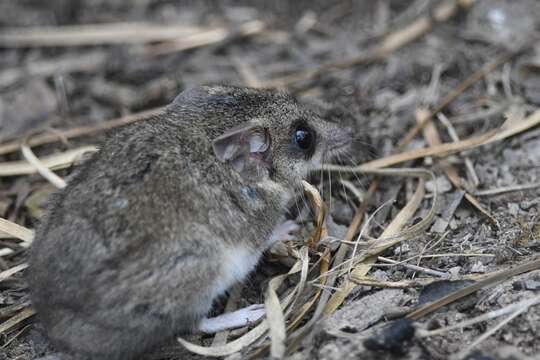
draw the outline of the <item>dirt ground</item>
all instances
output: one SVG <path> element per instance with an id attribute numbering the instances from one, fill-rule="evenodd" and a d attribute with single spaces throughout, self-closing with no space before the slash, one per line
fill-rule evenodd
<path id="1" fill-rule="evenodd" d="M 533 0 L 432 1 L 428 0 L 324 1 L 285 1 L 51 0 L 0 0 L 0 216 L 31 229 L 38 223 L 44 202 L 54 187 L 38 174 L 9 176 L 2 173 L 7 163 L 23 159 L 16 143 L 14 152 L 4 146 L 39 132 L 53 140 L 32 148 L 39 157 L 100 143 L 110 120 L 166 105 L 184 88 L 204 84 L 282 87 L 323 114 L 353 127 L 358 137 L 349 163 L 358 164 L 434 145 L 438 137 L 444 144 L 477 137 L 494 129 L 497 135 L 509 127 L 517 128 L 535 115 L 540 105 L 540 2 Z M 287 357 L 291 359 L 540 359 L 540 300 L 497 316 L 492 312 L 540 296 L 540 270 L 529 271 L 480 289 L 414 321 L 415 333 L 386 335 L 384 329 L 415 308 L 497 272 L 535 260 L 540 249 L 540 129 L 530 126 L 502 139 L 445 157 L 420 156 L 393 163 L 394 167 L 422 167 L 434 171 L 437 181 L 426 181 L 424 199 L 406 225 L 415 225 L 428 216 L 435 187 L 440 195 L 436 211 L 427 228 L 378 253 L 366 276 L 350 292 L 339 309 L 315 324 L 297 347 L 287 338 Z M 0 359 L 34 359 L 54 353 L 34 316 L 24 316 L 29 310 L 28 292 L 23 271 L 6 272 L 26 262 L 25 244 L 0 233 L 0 249 L 12 249 L 0 256 Z M 329 222 L 331 260 L 352 221 L 359 201 L 375 178 L 364 174 L 331 178 L 315 174 L 311 180 L 323 194 L 330 213 Z M 364 218 L 362 243 L 378 237 L 415 194 L 417 179 L 393 176 L 380 178 Z M 288 271 L 284 261 L 269 255 L 244 287 L 239 304 L 262 302 L 269 278 Z M 49 39 L 44 28 L 85 24 L 110 34 Z M 420 109 L 437 110 L 431 122 L 403 148 L 398 146 L 421 117 Z M 151 359 L 202 358 L 178 346 L 147 355 Z M 228 358 L 238 359 L 270 356 L 261 341 Z M 143 29 L 114 35 L 110 24 L 124 22 L 139 23 Z M 494 316 L 438 334 L 429 333 L 485 314 Z M 87 129 L 61 143 L 53 130 Z M 177 26 L 196 27 L 197 36 L 164 33 Z M 348 280 L 346 273 L 321 293 L 334 295 Z M 209 345 L 213 338 L 196 336 L 189 341 Z M 16 29 L 39 27 L 35 33 L 25 35 Z M 317 290 L 316 280 L 308 282 L 310 294 Z M 76 34 L 76 28 L 62 28 L 65 34 Z M 57 172 L 62 178 L 70 174 L 69 168 Z M 298 324 L 307 324 L 312 308 Z M 242 334 L 239 330 L 228 335 L 230 340 Z M 351 257 L 353 246 L 349 246 L 345 258 Z M 465 89 L 460 87 L 467 79 L 472 80 Z M 291 276 L 288 287 L 299 280 Z M 472 76 L 481 69 L 487 70 L 479 76 Z M 440 14 L 445 5 L 448 15 Z"/>

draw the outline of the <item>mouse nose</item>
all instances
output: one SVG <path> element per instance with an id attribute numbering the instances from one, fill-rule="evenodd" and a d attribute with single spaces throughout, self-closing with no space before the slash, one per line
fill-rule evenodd
<path id="1" fill-rule="evenodd" d="M 352 129 L 348 127 L 343 127 L 335 125 L 329 132 L 329 143 L 346 143 L 352 141 L 352 135 L 353 137 Z"/>
<path id="2" fill-rule="evenodd" d="M 345 150 L 351 144 L 352 140 L 352 130 L 349 128 L 342 128 L 337 126 L 329 132 L 328 143 L 328 150 L 330 154 L 336 154 L 341 152 Z"/>

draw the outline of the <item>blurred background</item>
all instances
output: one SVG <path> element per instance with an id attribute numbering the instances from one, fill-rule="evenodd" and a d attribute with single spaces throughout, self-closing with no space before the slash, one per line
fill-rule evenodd
<path id="1" fill-rule="evenodd" d="M 257 86 L 271 85 L 272 80 L 363 55 L 390 33 L 397 32 L 431 13 L 444 2 L 423 0 L 411 1 L 210 1 L 103 1 L 57 0 L 44 2 L 26 0 L 14 1 L 0 0 L 0 140 L 17 137 L 32 129 L 98 123 L 121 115 L 167 104 L 184 88 L 198 84 L 221 83 Z M 508 1 L 478 1 L 469 11 L 459 11 L 395 52 L 390 52 L 380 61 L 321 72 L 314 80 L 292 82 L 284 86 L 298 95 L 343 105 L 358 116 L 375 114 L 386 135 L 397 136 L 409 123 L 390 119 L 395 115 L 404 120 L 418 101 L 433 102 L 463 78 L 506 49 L 518 47 L 536 31 L 540 4 L 536 0 Z M 538 86 L 526 79 L 524 96 L 538 102 Z M 439 76 L 436 92 L 427 99 L 423 95 L 435 73 Z M 458 102 L 450 109 L 457 114 L 464 113 Z"/>

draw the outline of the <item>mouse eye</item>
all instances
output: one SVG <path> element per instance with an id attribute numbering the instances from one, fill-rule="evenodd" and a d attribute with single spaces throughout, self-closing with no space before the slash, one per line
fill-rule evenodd
<path id="1" fill-rule="evenodd" d="M 293 136 L 294 143 L 301 149 L 306 152 L 310 152 L 313 151 L 315 143 L 315 132 L 311 129 L 305 126 L 298 126 L 295 130 Z"/>

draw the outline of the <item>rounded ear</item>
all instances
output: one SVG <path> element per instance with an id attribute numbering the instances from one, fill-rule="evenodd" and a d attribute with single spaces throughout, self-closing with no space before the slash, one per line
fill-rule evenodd
<path id="1" fill-rule="evenodd" d="M 247 123 L 231 129 L 226 132 L 214 140 L 212 144 L 214 153 L 221 162 L 230 162 L 236 170 L 242 174 L 247 169 L 252 169 L 254 166 L 259 167 L 263 165 L 261 162 L 262 154 L 264 154 L 269 150 L 271 140 L 268 131 L 258 125 Z"/>

